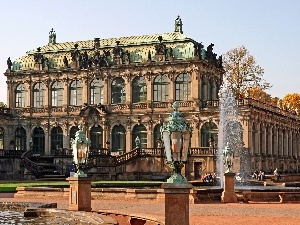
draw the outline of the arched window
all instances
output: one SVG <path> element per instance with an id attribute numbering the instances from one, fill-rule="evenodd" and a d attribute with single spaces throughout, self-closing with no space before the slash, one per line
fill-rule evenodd
<path id="1" fill-rule="evenodd" d="M 161 125 L 162 124 L 157 124 L 154 129 L 154 135 L 153 144 L 154 148 L 157 148 L 158 147 L 158 143 L 159 141 L 161 142 L 162 140 L 160 131 Z"/>
<path id="2" fill-rule="evenodd" d="M 61 127 L 54 127 L 51 131 L 51 149 L 52 153 L 55 153 L 55 151 L 61 148 L 63 148 L 63 131 Z"/>
<path id="3" fill-rule="evenodd" d="M 207 122 L 202 126 L 201 131 L 201 147 L 209 147 L 211 143 L 214 147 L 215 147 L 217 143 L 218 133 L 218 129 L 216 124 L 212 122 Z"/>
<path id="4" fill-rule="evenodd" d="M 126 147 L 126 131 L 124 127 L 125 126 L 119 125 L 118 126 L 114 126 L 112 130 L 112 152 L 117 152 L 125 153 Z"/>
<path id="5" fill-rule="evenodd" d="M 35 128 L 33 131 L 32 138 L 33 142 L 32 151 L 33 149 L 33 154 L 42 155 L 40 156 L 44 155 L 45 151 L 45 134 L 42 128 L 40 126 L 39 128 Z"/>
<path id="6" fill-rule="evenodd" d="M 147 90 L 146 81 L 144 77 L 140 76 L 136 77 L 135 77 L 132 83 L 132 102 L 134 103 L 141 102 L 145 102 L 147 99 Z"/>
<path id="7" fill-rule="evenodd" d="M 205 101 L 208 100 L 207 93 L 208 86 L 206 81 L 204 80 L 202 80 L 201 85 L 201 99 Z"/>
<path id="8" fill-rule="evenodd" d="M 56 83 L 55 81 L 51 87 L 52 104 L 53 108 L 54 107 L 62 106 L 63 102 L 63 85 L 61 81 L 56 81 Z"/>
<path id="9" fill-rule="evenodd" d="M 4 129 L 2 128 L 0 128 L 0 149 L 3 150 L 4 148 Z"/>
<path id="10" fill-rule="evenodd" d="M 175 91 L 176 91 L 175 95 L 175 99 L 179 101 L 188 100 L 190 100 L 191 94 L 191 82 L 190 75 L 188 74 L 181 74 L 176 78 L 175 85 Z"/>
<path id="11" fill-rule="evenodd" d="M 112 83 L 111 88 L 112 93 L 111 94 L 112 97 L 111 102 L 113 104 L 121 103 L 125 102 L 126 95 L 125 90 L 125 80 L 119 77 L 117 78 L 115 78 Z"/>
<path id="12" fill-rule="evenodd" d="M 44 105 L 45 91 L 45 87 L 42 82 L 39 82 L 35 84 L 33 90 L 33 106 L 36 107 L 42 107 Z"/>
<path id="13" fill-rule="evenodd" d="M 25 84 L 19 84 L 16 89 L 15 92 L 16 99 L 15 100 L 15 106 L 18 107 L 25 107 L 26 101 L 26 95 Z"/>
<path id="14" fill-rule="evenodd" d="M 24 150 L 25 152 L 26 148 L 26 133 L 25 129 L 21 127 L 22 128 L 17 128 L 15 132 L 15 150 Z"/>
<path id="15" fill-rule="evenodd" d="M 76 106 L 81 105 L 82 105 L 82 85 L 80 81 L 79 80 L 75 80 L 71 83 L 70 88 L 70 105 Z"/>
<path id="16" fill-rule="evenodd" d="M 98 126 L 99 127 L 96 127 L 95 126 L 91 128 L 90 133 L 91 146 L 91 150 L 95 149 L 98 150 L 102 148 L 103 148 L 103 131 L 102 127 Z"/>
<path id="17" fill-rule="evenodd" d="M 136 147 L 136 146 L 135 140 L 138 136 L 140 140 L 140 147 L 143 148 L 147 148 L 147 131 L 145 126 L 141 124 L 139 125 L 134 126 L 132 133 L 132 149 Z"/>
<path id="18" fill-rule="evenodd" d="M 153 96 L 154 102 L 168 102 L 169 98 L 169 80 L 166 75 L 158 75 L 155 79 L 153 85 Z"/>
<path id="19" fill-rule="evenodd" d="M 103 104 L 103 84 L 102 80 L 98 79 L 94 79 L 91 83 L 90 92 L 91 99 L 90 100 L 90 104 L 99 104 L 99 103 Z"/>
<path id="20" fill-rule="evenodd" d="M 76 132 L 79 130 L 78 126 L 72 126 L 70 130 L 70 140 L 73 139 L 75 139 Z M 71 144 L 70 142 L 70 146 L 71 148 Z"/>

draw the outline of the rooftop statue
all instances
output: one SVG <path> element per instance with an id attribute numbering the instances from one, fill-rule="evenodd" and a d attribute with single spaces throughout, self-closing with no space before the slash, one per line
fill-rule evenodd
<path id="1" fill-rule="evenodd" d="M 7 66 L 9 70 L 11 70 L 12 62 L 10 58 L 11 57 L 8 57 L 7 62 Z"/>
<path id="2" fill-rule="evenodd" d="M 174 32 L 181 32 L 179 33 L 183 34 L 182 27 L 183 23 L 182 25 L 182 21 L 179 15 L 178 16 L 175 21 L 175 28 Z"/>
<path id="3" fill-rule="evenodd" d="M 56 44 L 56 34 L 54 30 L 52 29 L 54 28 L 52 28 L 49 33 L 49 44 Z"/>
<path id="4" fill-rule="evenodd" d="M 162 55 L 166 54 L 166 46 L 163 42 L 162 44 L 163 39 L 162 36 L 158 36 L 159 44 L 158 43 L 155 47 L 156 50 L 156 54 L 164 54 Z"/>

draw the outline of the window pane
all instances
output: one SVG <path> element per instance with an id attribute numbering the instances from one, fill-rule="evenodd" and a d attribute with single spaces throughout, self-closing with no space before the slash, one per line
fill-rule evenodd
<path id="1" fill-rule="evenodd" d="M 70 86 L 70 105 L 82 105 L 82 85 L 80 81 L 76 80 L 72 82 Z"/>
<path id="2" fill-rule="evenodd" d="M 98 126 L 99 127 L 92 127 L 91 131 L 90 132 L 91 145 L 91 149 L 99 149 L 103 148 L 103 143 L 102 145 L 103 139 L 103 132 L 102 127 Z"/>
<path id="3" fill-rule="evenodd" d="M 126 143 L 125 128 L 121 125 L 117 126 L 114 126 L 113 130 L 112 131 L 112 151 L 122 151 L 124 154 Z"/>
<path id="4" fill-rule="evenodd" d="M 51 132 L 51 148 L 52 152 L 58 149 L 63 147 L 63 132 L 61 127 L 54 127 Z"/>
<path id="5" fill-rule="evenodd" d="M 191 90 L 191 83 L 190 76 L 187 74 L 180 74 L 177 78 L 175 82 L 175 89 L 176 100 L 190 100 Z"/>
<path id="6" fill-rule="evenodd" d="M 136 125 L 133 130 L 132 137 L 132 148 L 135 148 L 136 146 L 135 140 L 138 136 L 140 140 L 140 144 L 141 148 L 147 148 L 147 131 L 145 126 L 141 124 L 140 125 Z"/>
<path id="7" fill-rule="evenodd" d="M 101 80 L 97 79 L 96 79 L 92 81 L 90 89 L 90 94 L 91 98 L 90 103 L 93 104 L 99 104 L 99 103 L 103 104 L 103 82 Z"/>
<path id="8" fill-rule="evenodd" d="M 44 104 L 44 99 L 45 89 L 44 85 L 40 82 L 36 84 L 35 85 L 33 89 L 33 99 L 34 107 L 42 107 Z"/>
<path id="9" fill-rule="evenodd" d="M 24 97 L 26 97 L 26 93 L 25 86 L 24 84 L 21 84 L 17 86 L 16 93 L 15 92 L 16 96 L 16 107 L 25 107 L 26 98 Z"/>
<path id="10" fill-rule="evenodd" d="M 17 130 L 15 132 L 15 149 L 18 150 L 26 150 L 26 132 L 24 128 L 17 128 Z"/>
<path id="11" fill-rule="evenodd" d="M 52 106 L 62 106 L 63 102 L 63 86 L 62 82 L 58 81 L 56 81 L 52 86 L 51 90 L 52 98 Z"/>
<path id="12" fill-rule="evenodd" d="M 154 96 L 153 95 L 155 103 L 156 102 L 161 102 L 159 101 L 166 102 L 169 100 L 169 92 L 168 88 L 169 84 L 169 81 L 166 75 L 159 75 L 155 78 L 153 86 Z"/>
<path id="13" fill-rule="evenodd" d="M 132 85 L 132 100 L 134 103 L 139 102 L 145 102 L 147 99 L 147 91 L 146 82 L 144 77 L 139 76 L 134 79 Z"/>
<path id="14" fill-rule="evenodd" d="M 122 103 L 125 102 L 126 95 L 125 90 L 125 81 L 121 78 L 117 77 L 119 78 L 114 79 L 112 83 L 112 89 L 111 87 L 112 94 L 111 92 L 112 98 L 112 104 Z"/>

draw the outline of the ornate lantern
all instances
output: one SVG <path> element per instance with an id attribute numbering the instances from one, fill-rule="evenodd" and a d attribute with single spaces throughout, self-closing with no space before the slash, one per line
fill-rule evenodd
<path id="1" fill-rule="evenodd" d="M 172 167 L 174 173 L 167 181 L 167 183 L 187 183 L 186 179 L 181 175 L 181 170 L 184 163 L 186 163 L 189 150 L 191 137 L 192 129 L 188 123 L 186 123 L 183 114 L 178 111 L 179 103 L 175 101 L 172 106 L 174 110 L 169 116 L 168 122 L 163 124 L 160 130 L 162 138 L 164 144 L 167 163 L 171 164 L 171 169 Z"/>
<path id="2" fill-rule="evenodd" d="M 231 169 L 233 165 L 234 156 L 234 152 L 232 150 L 229 146 L 229 143 L 227 143 L 224 150 L 223 151 L 223 157 L 224 165 L 226 169 L 225 173 L 232 173 L 232 170 Z"/>
<path id="3" fill-rule="evenodd" d="M 89 141 L 84 132 L 82 129 L 82 125 L 80 125 L 78 126 L 79 130 L 78 130 L 75 135 L 75 139 L 71 139 L 71 144 L 73 152 L 74 162 L 76 166 L 77 170 L 77 171 L 74 176 L 77 177 L 87 177 L 87 173 L 86 175 L 83 170 L 86 165 L 88 157 L 88 149 Z"/>

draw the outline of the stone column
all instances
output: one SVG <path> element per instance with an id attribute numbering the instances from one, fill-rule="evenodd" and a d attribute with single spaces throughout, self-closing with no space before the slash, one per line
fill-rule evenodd
<path id="1" fill-rule="evenodd" d="M 81 79 L 82 85 L 82 104 L 86 103 L 90 104 L 90 94 L 89 92 L 90 88 L 90 84 L 88 80 L 87 79 L 89 78 L 83 78 Z"/>
<path id="2" fill-rule="evenodd" d="M 69 90 L 69 84 L 68 79 L 63 79 L 63 106 L 66 107 L 68 106 L 70 101 L 69 98 L 70 97 Z"/>
<path id="3" fill-rule="evenodd" d="M 69 177 L 65 180 L 68 180 L 70 185 L 69 196 L 69 210 L 82 211 L 91 211 L 91 181 L 89 178 L 75 177 Z"/>
<path id="4" fill-rule="evenodd" d="M 190 184 L 179 184 L 169 183 L 165 183 L 161 185 L 164 190 L 165 196 L 165 225 L 189 225 L 189 194 L 192 187 L 192 185 Z"/>
<path id="5" fill-rule="evenodd" d="M 227 203 L 237 203 L 237 196 L 234 190 L 234 181 L 235 173 L 224 173 L 224 190 L 221 197 L 222 202 Z"/>

